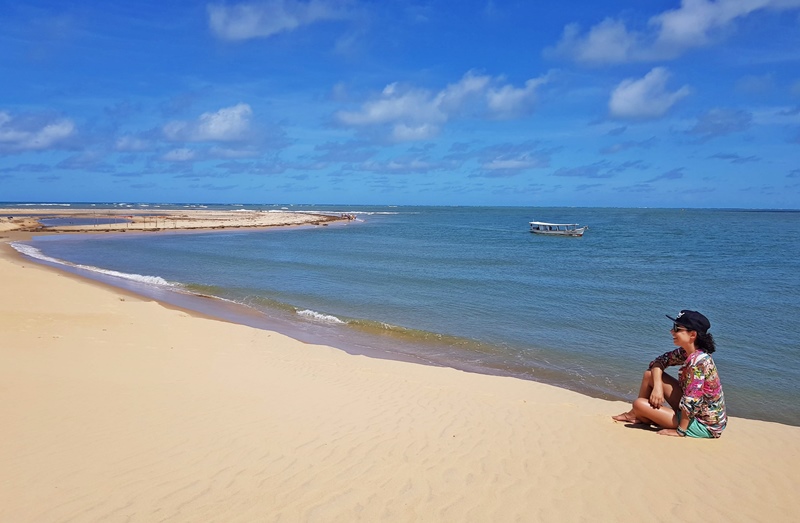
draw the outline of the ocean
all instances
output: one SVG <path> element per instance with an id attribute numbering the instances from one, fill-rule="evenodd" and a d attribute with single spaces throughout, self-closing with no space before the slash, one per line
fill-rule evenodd
<path id="1" fill-rule="evenodd" d="M 631 400 L 635 396 L 642 372 L 653 358 L 673 348 L 667 314 L 674 316 L 682 309 L 700 310 L 710 318 L 717 347 L 715 355 L 730 415 L 800 426 L 800 212 L 760 210 L 362 206 L 287 206 L 289 210 L 356 214 L 357 221 L 327 226 L 250 230 L 42 236 L 16 248 L 43 261 L 163 300 L 229 320 L 286 333 L 303 341 L 328 344 L 349 352 L 541 381 L 605 399 Z M 583 238 L 545 237 L 529 233 L 528 221 L 572 222 L 590 226 Z M 268 211 L 282 206 L 234 206 Z"/>

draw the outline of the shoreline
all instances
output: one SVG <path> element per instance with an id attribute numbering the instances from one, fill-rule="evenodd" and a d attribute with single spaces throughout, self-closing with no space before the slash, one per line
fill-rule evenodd
<path id="1" fill-rule="evenodd" d="M 627 404 L 596 399 L 542 383 L 403 362 L 356 356 L 329 347 L 302 343 L 280 334 L 208 318 L 30 261 L 4 244 L 0 250 L 0 322 L 6 341 L 0 348 L 0 415 L 10 422 L 0 446 L 0 519 L 12 521 L 81 521 L 316 520 L 323 521 L 514 520 L 706 520 L 710 509 L 723 520 L 792 521 L 800 518 L 800 509 L 792 501 L 800 476 L 800 456 L 795 447 L 800 428 L 733 417 L 721 440 L 705 441 L 664 437 L 609 420 Z M 699 454 L 714 462 L 714 474 L 702 473 L 704 496 L 679 497 L 651 513 L 653 492 L 670 490 L 662 474 L 642 474 L 643 462 L 658 470 L 694 473 Z"/>
<path id="2" fill-rule="evenodd" d="M 269 331 L 274 331 L 305 343 L 330 346 L 347 354 L 427 365 L 492 376 L 516 378 L 550 385 L 591 397 L 611 401 L 625 401 L 624 397 L 607 389 L 576 385 L 569 381 L 570 375 L 549 367 L 537 367 L 530 372 L 504 367 L 496 361 L 475 362 L 468 358 L 455 357 L 452 346 L 445 340 L 455 340 L 460 350 L 469 339 L 444 336 L 445 341 L 435 342 L 430 339 L 443 337 L 435 333 L 427 333 L 426 342 L 410 341 L 402 334 L 403 328 L 397 327 L 397 333 L 368 331 L 364 326 L 343 326 L 307 323 L 297 318 L 288 317 L 285 310 L 275 308 L 269 312 L 220 297 L 177 288 L 165 288 L 92 271 L 88 269 L 35 258 L 31 262 L 105 286 L 122 289 L 146 299 L 152 299 L 164 305 L 198 313 L 206 317 Z M 206 232 L 221 232 L 219 228 L 199 229 L 160 230 L 158 234 L 194 234 Z M 21 239 L 12 239 L 10 243 L 40 236 L 51 236 L 58 233 L 33 232 Z M 261 229 L 300 228 L 314 225 L 267 226 Z M 348 329 L 344 337 L 327 329 Z M 13 250 L 24 259 L 29 258 L 26 254 Z M 142 231 L 133 231 L 132 235 L 147 234 Z M 346 223 L 331 223 L 332 226 L 342 226 Z M 99 230 L 83 233 L 92 235 Z M 106 232 L 119 236 L 119 232 Z"/>

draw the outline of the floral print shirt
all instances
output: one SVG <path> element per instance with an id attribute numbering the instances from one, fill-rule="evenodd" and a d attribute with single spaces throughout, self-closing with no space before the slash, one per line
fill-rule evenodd
<path id="1" fill-rule="evenodd" d="M 724 397 L 716 366 L 710 355 L 700 350 L 696 351 L 689 357 L 681 347 L 657 357 L 648 367 L 658 366 L 663 369 L 669 366 L 681 365 L 678 379 L 683 391 L 679 406 L 682 411 L 688 412 L 689 416 L 705 426 L 715 438 L 719 438 L 727 423 L 727 418 Z"/>

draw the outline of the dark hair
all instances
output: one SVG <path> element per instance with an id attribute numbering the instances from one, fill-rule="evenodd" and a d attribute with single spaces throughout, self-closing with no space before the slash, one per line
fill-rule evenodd
<path id="1" fill-rule="evenodd" d="M 711 333 L 704 333 L 702 334 L 698 332 L 695 340 L 695 344 L 696 348 L 704 352 L 710 354 L 716 351 L 715 342 Z"/>

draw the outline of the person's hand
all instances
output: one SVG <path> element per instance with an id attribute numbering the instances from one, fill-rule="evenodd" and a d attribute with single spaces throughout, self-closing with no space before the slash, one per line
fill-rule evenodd
<path id="1" fill-rule="evenodd" d="M 664 402 L 664 397 L 662 388 L 658 386 L 654 386 L 649 399 L 649 402 L 652 408 L 656 409 L 660 409 Z"/>
<path id="2" fill-rule="evenodd" d="M 656 434 L 668 436 L 681 437 L 681 435 L 674 429 L 663 429 L 659 431 Z"/>

